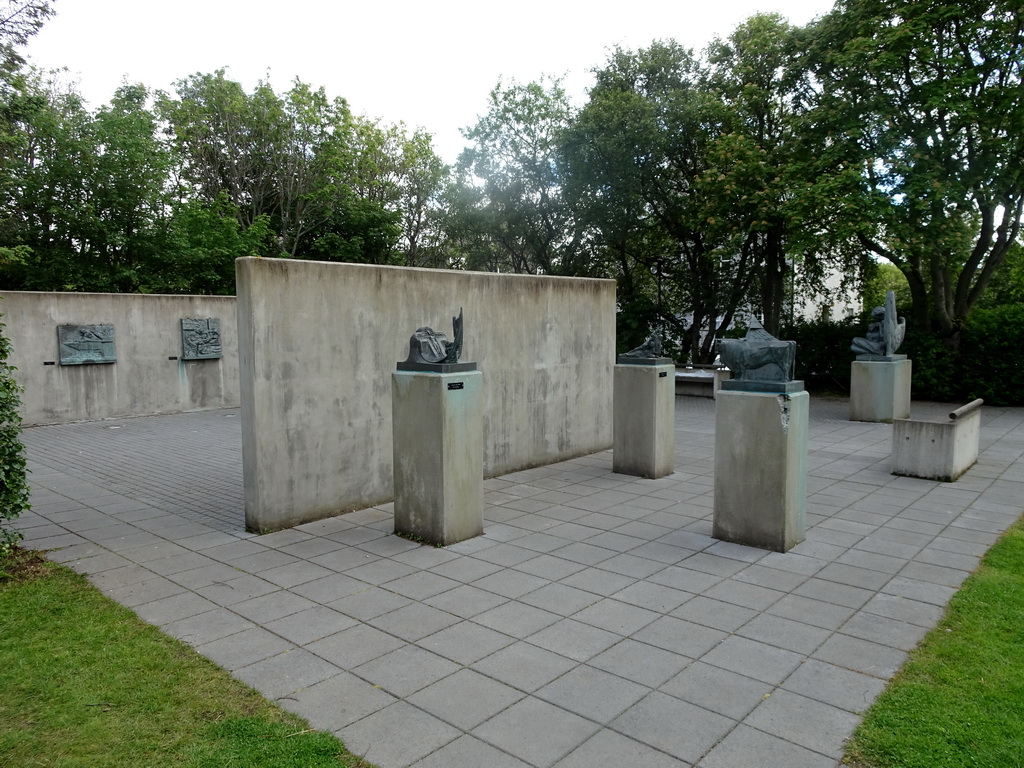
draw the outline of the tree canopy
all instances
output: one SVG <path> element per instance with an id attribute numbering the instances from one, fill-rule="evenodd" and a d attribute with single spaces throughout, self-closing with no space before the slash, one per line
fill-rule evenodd
<path id="1" fill-rule="evenodd" d="M 297 80 L 284 94 L 261 81 L 250 94 L 222 72 L 193 75 L 179 82 L 174 93 L 151 93 L 142 85 L 123 85 L 106 106 L 90 111 L 73 89 L 60 88 L 43 74 L 28 72 L 11 81 L 2 103 L 5 121 L 0 139 L 0 278 L 8 289 L 228 293 L 234 291 L 234 260 L 240 256 L 260 255 L 383 263 L 447 265 L 437 245 L 440 222 L 430 212 L 445 189 L 446 171 L 425 133 L 400 126 L 384 126 L 352 114 L 347 103 Z"/>
<path id="2" fill-rule="evenodd" d="M 825 277 L 839 275 L 847 286 L 893 276 L 876 264 L 887 261 L 905 277 L 915 328 L 941 335 L 953 349 L 973 307 L 1020 300 L 1021 217 L 1024 212 L 1024 22 L 1015 1 L 840 0 L 831 13 L 804 27 L 793 26 L 776 14 L 757 14 L 697 53 L 668 38 L 636 50 L 615 49 L 593 70 L 594 82 L 582 104 L 574 103 L 558 79 L 497 83 L 476 123 L 464 130 L 468 145 L 454 168 L 441 162 L 426 131 L 374 122 L 319 88 L 296 79 L 284 92 L 263 81 L 248 91 L 221 71 L 188 75 L 169 94 L 126 83 L 100 108 L 90 110 L 74 90 L 26 66 L 16 51 L 52 12 L 46 0 L 20 0 L 0 11 L 0 286 L 14 289 L 227 293 L 233 291 L 235 257 L 253 255 L 615 278 L 618 284 L 620 346 L 634 346 L 659 327 L 679 359 L 711 360 L 716 339 L 746 317 L 757 317 L 773 333 L 795 306 L 794 293 L 826 292 Z"/>
<path id="3" fill-rule="evenodd" d="M 847 202 L 840 214 L 863 248 L 895 264 L 907 278 L 912 293 L 915 325 L 930 328 L 954 341 L 970 312 L 1017 243 L 1024 204 L 1024 87 L 1020 78 L 1024 59 L 1024 19 L 1018 2 L 1010 0 L 971 0 L 949 4 L 938 0 L 843 0 L 813 28 L 808 62 L 820 85 L 812 118 L 827 137 L 822 156 L 831 166 L 850 169 Z"/>

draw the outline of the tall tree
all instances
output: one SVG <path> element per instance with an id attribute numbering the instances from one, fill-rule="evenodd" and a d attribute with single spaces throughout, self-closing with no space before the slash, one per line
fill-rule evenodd
<path id="1" fill-rule="evenodd" d="M 293 257 L 299 253 L 307 235 L 328 218 L 333 171 L 339 154 L 345 152 L 352 128 L 350 111 L 343 99 L 329 100 L 322 89 L 314 89 L 298 80 L 286 94 L 278 96 L 269 84 L 260 82 L 251 94 L 246 94 L 239 83 L 227 79 L 223 70 L 210 74 L 196 74 L 178 83 L 176 99 L 164 94 L 159 101 L 159 108 L 182 164 L 182 179 L 187 185 L 184 195 L 196 194 L 212 205 L 224 193 L 237 212 L 243 228 L 249 227 L 262 217 L 267 217 L 278 236 L 280 252 Z"/>
<path id="2" fill-rule="evenodd" d="M 564 199 L 557 149 L 561 133 L 568 125 L 573 111 L 559 80 L 545 82 L 498 84 L 490 93 L 487 113 L 464 135 L 473 143 L 459 158 L 458 181 L 465 188 L 459 199 L 473 207 L 463 209 L 462 231 L 475 237 L 474 258 L 483 257 L 496 263 L 470 264 L 479 267 L 492 267 L 508 271 L 553 274 L 577 274 L 582 266 L 575 257 L 571 214 Z"/>
<path id="3" fill-rule="evenodd" d="M 54 14 L 49 0 L 4 0 L 0 5 L 0 68 L 9 72 L 16 71 L 24 62 L 17 48 L 25 45 L 31 37 L 37 33 L 47 19 Z"/>
<path id="4" fill-rule="evenodd" d="M 92 124 L 95 152 L 92 177 L 87 180 L 89 191 L 87 206 L 89 226 L 94 230 L 90 237 L 72 237 L 87 241 L 91 250 L 90 269 L 109 277 L 105 290 L 134 291 L 144 284 L 154 256 L 162 246 L 163 225 L 167 210 L 171 157 L 161 139 L 156 118 L 148 107 L 149 92 L 143 85 L 124 85 L 117 90 L 109 104 L 95 113 Z"/>
<path id="5" fill-rule="evenodd" d="M 759 309 L 765 329 L 777 334 L 785 303 L 787 282 L 803 249 L 815 253 L 814 228 L 795 214 L 792 202 L 816 181 L 804 159 L 797 123 L 802 111 L 799 86 L 805 75 L 799 43 L 801 30 L 790 26 L 778 14 L 758 14 L 741 23 L 727 39 L 714 39 L 707 51 L 709 70 L 706 87 L 712 96 L 718 96 L 726 107 L 721 133 L 709 147 L 709 168 L 706 174 L 708 217 L 724 217 L 735 229 L 735 250 L 751 255 L 747 260 L 756 276 L 751 303 Z"/>
<path id="6" fill-rule="evenodd" d="M 277 153 L 271 148 L 264 125 L 257 117 L 260 111 L 254 102 L 259 100 L 259 92 L 251 99 L 238 82 L 227 79 L 223 70 L 210 74 L 196 74 L 176 83 L 176 98 L 164 93 L 158 95 L 157 109 L 166 127 L 170 142 L 178 154 L 180 179 L 185 186 L 184 197 L 195 195 L 211 203 L 224 193 L 237 210 L 242 227 L 250 225 L 260 216 L 268 213 L 273 196 L 269 190 L 267 164 Z M 263 105 L 268 100 L 264 89 Z M 262 109 L 264 118 L 268 110 Z"/>
<path id="7" fill-rule="evenodd" d="M 1018 240 L 1024 203 L 1024 86 L 1020 77 L 1024 59 L 1024 20 L 1018 0 L 968 0 L 951 4 L 941 0 L 840 0 L 835 9 L 816 25 L 810 59 L 821 85 L 814 120 L 826 133 L 821 145 L 822 159 L 845 182 L 835 199 L 844 201 L 843 220 L 864 249 L 895 264 L 907 278 L 913 300 L 914 325 L 933 329 L 956 346 L 963 324 Z"/>
<path id="8" fill-rule="evenodd" d="M 236 211 L 243 231 L 263 220 L 276 235 L 278 254 L 291 257 L 395 263 L 399 258 L 395 250 L 403 211 L 402 184 L 417 171 L 403 167 L 404 133 L 398 129 L 384 129 L 366 118 L 353 116 L 344 99 L 329 99 L 324 91 L 296 81 L 290 90 L 278 96 L 268 83 L 260 83 L 250 95 L 222 72 L 193 76 L 178 83 L 176 98 L 164 95 L 159 108 L 167 124 L 172 143 L 181 158 L 184 200 L 195 194 L 212 206 L 225 195 L 229 209 Z"/>
<path id="9" fill-rule="evenodd" d="M 580 111 L 562 139 L 560 150 L 565 169 L 565 191 L 582 235 L 580 241 L 594 273 L 616 278 L 619 309 L 617 316 L 617 336 L 621 347 L 628 350 L 644 341 L 654 327 L 667 324 L 682 336 L 686 326 L 676 325 L 676 302 L 668 300 L 672 292 L 665 264 L 673 262 L 678 251 L 671 236 L 652 211 L 646 181 L 640 167 L 649 150 L 652 138 L 647 126 L 650 116 L 632 87 L 611 87 L 606 75 L 600 90 L 592 91 L 590 102 Z"/>
<path id="10" fill-rule="evenodd" d="M 401 232 L 391 246 L 395 251 L 391 260 L 409 266 L 447 266 L 445 252 L 439 241 L 441 234 L 439 227 L 440 198 L 448 180 L 449 170 L 434 151 L 431 135 L 422 130 L 409 131 L 403 123 L 384 126 L 362 117 L 356 119 L 350 161 L 342 172 L 347 189 L 361 200 L 364 210 L 369 203 L 377 204 L 387 216 L 378 218 L 394 219 Z"/>
<path id="11" fill-rule="evenodd" d="M 445 191 L 449 183 L 450 170 L 435 152 L 430 135 L 420 129 L 409 135 L 402 134 L 397 160 L 399 164 L 396 183 L 398 194 L 396 205 L 402 216 L 402 237 L 400 243 L 403 261 L 406 266 L 439 267 L 450 267 L 448 251 L 443 241 L 442 208 Z"/>
<path id="12" fill-rule="evenodd" d="M 28 78 L 23 97 L 23 109 L 17 127 L 17 140 L 6 164 L 4 220 L 1 231 L 5 246 L 25 249 L 22 263 L 7 264 L 5 280 L 10 287 L 45 290 L 129 291 L 138 289 L 157 244 L 157 229 L 165 213 L 168 159 L 160 143 L 154 118 L 146 106 L 147 91 L 141 86 L 122 86 L 109 105 L 91 115 L 73 90 L 56 90 L 39 78 Z"/>
<path id="13" fill-rule="evenodd" d="M 653 274 L 660 294 L 659 319 L 681 338 L 680 356 L 703 362 L 714 357 L 714 339 L 729 327 L 753 285 L 755 251 L 742 248 L 733 222 L 723 215 L 717 199 L 720 173 L 714 166 L 717 143 L 726 131 L 727 108 L 706 86 L 706 71 L 690 51 L 669 40 L 635 52 L 617 50 L 596 74 L 596 83 L 566 145 L 576 159 L 570 166 L 585 176 L 585 188 L 576 190 L 607 209 L 606 224 L 597 224 L 605 241 L 629 253 L 639 267 L 632 272 Z"/>

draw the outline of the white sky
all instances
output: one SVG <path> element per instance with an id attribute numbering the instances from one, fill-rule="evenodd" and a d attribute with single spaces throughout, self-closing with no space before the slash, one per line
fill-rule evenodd
<path id="1" fill-rule="evenodd" d="M 526 83 L 544 75 L 565 76 L 565 86 L 581 103 L 593 68 L 603 64 L 614 45 L 636 50 L 656 40 L 672 38 L 699 51 L 715 36 L 726 37 L 739 22 L 757 12 L 778 12 L 794 24 L 803 24 L 831 10 L 833 0 L 618 0 L 521 0 L 499 3 L 476 0 L 401 0 L 379 3 L 349 0 L 77 0 L 54 0 L 55 15 L 24 50 L 31 63 L 45 69 L 65 67 L 92 108 L 105 104 L 124 80 L 142 83 L 151 88 L 170 90 L 177 79 L 222 68 L 249 91 L 266 74 L 278 94 L 288 89 L 295 78 L 346 99 L 354 112 L 392 123 L 424 128 L 434 135 L 435 148 L 444 160 L 452 163 L 465 144 L 459 130 L 474 125 L 499 78 Z"/>

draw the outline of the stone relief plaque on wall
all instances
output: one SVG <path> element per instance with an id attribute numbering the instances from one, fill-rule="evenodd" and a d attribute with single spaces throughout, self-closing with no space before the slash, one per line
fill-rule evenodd
<path id="1" fill-rule="evenodd" d="M 219 318 L 202 318 L 198 319 L 182 318 L 181 323 L 182 345 L 183 352 L 182 359 L 187 360 L 220 359 L 222 355 Z"/>
<path id="2" fill-rule="evenodd" d="M 115 363 L 116 359 L 114 325 L 98 324 L 96 325 L 61 325 L 57 327 L 59 359 L 60 365 L 78 365 Z"/>

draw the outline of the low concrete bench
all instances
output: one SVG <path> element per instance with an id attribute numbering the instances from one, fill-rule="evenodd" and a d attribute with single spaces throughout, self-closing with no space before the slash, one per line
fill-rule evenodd
<path id="1" fill-rule="evenodd" d="M 677 368 L 675 375 L 675 395 L 680 396 L 690 396 L 714 398 L 723 381 L 731 378 L 731 371 L 727 368 L 718 366 Z"/>
<path id="2" fill-rule="evenodd" d="M 949 413 L 948 420 L 929 420 L 895 419 L 893 425 L 892 474 L 898 475 L 953 482 L 977 461 L 979 451 L 980 423 L 982 399 L 977 399 Z"/>

